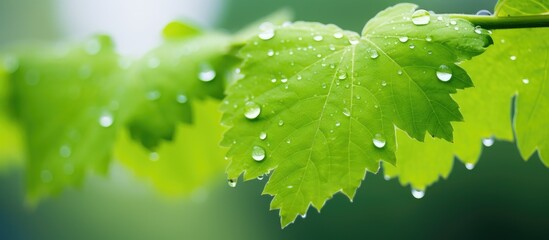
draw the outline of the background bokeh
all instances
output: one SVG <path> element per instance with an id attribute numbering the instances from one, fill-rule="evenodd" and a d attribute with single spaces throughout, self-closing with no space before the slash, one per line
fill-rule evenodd
<path id="1" fill-rule="evenodd" d="M 420 200 L 412 198 L 409 187 L 401 187 L 397 180 L 385 181 L 381 175 L 368 174 L 353 203 L 339 194 L 327 203 L 321 214 L 311 209 L 305 219 L 298 219 L 295 224 L 281 231 L 277 211 L 268 211 L 270 197 L 260 195 L 264 182 L 256 181 L 241 183 L 234 189 L 227 186 L 225 177 L 222 173 L 210 185 L 198 190 L 190 198 L 166 198 L 158 194 L 150 183 L 138 179 L 115 162 L 111 167 L 111 173 L 106 177 L 91 177 L 79 188 L 67 190 L 59 196 L 47 199 L 34 209 L 24 206 L 24 171 L 20 166 L 0 171 L 0 239 L 381 239 L 494 239 L 543 238 L 549 226 L 549 172 L 536 157 L 526 162 L 521 160 L 514 144 L 505 142 L 496 142 L 492 147 L 484 149 L 480 162 L 472 172 L 456 161 L 450 179 L 441 181 L 427 189 L 426 196 Z M 204 26 L 234 31 L 255 20 L 281 8 L 288 8 L 294 12 L 297 20 L 316 21 L 336 24 L 347 29 L 359 31 L 367 20 L 386 7 L 399 1 L 317 0 L 294 1 L 238 0 L 179 1 L 175 0 L 139 1 L 113 0 L 109 1 L 79 0 L 0 0 L 0 48 L 25 41 L 55 41 L 76 40 L 98 31 L 113 35 L 120 51 L 127 54 L 140 54 L 151 48 L 160 40 L 159 33 L 164 23 L 176 18 L 189 20 Z M 415 2 L 423 8 L 440 12 L 474 13 L 481 9 L 492 9 L 496 0 L 424 0 Z"/>

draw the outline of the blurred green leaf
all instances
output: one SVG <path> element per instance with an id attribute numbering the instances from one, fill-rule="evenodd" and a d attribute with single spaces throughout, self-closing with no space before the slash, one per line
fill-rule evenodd
<path id="1" fill-rule="evenodd" d="M 549 14 L 549 0 L 499 0 L 495 8 L 495 16 L 513 16 L 528 15 Z"/>
<path id="2" fill-rule="evenodd" d="M 181 123 L 177 125 L 177 133 L 172 142 L 162 142 L 155 151 L 150 151 L 133 141 L 126 132 L 119 137 L 115 150 L 116 158 L 125 166 L 133 171 L 137 176 L 150 180 L 158 190 L 170 196 L 188 195 L 206 186 L 208 182 L 223 174 L 225 168 L 224 151 L 218 145 L 224 129 L 219 124 L 221 117 L 219 110 L 219 102 L 210 99 L 193 101 L 193 124 Z"/>
<path id="3" fill-rule="evenodd" d="M 192 101 L 209 97 L 219 99 L 223 97 L 224 85 L 238 61 L 232 57 L 228 55 L 230 42 L 229 36 L 213 33 L 209 33 L 177 41 L 168 41 L 152 51 L 132 65 L 128 71 L 132 81 L 128 87 L 134 96 L 135 103 L 138 109 L 130 118 L 128 124 L 132 138 L 138 140 L 146 147 L 152 150 L 159 145 L 162 140 L 172 140 L 176 131 L 176 125 L 180 123 L 192 123 Z"/>
<path id="4" fill-rule="evenodd" d="M 231 147 L 228 154 L 230 161 L 228 172 L 229 178 L 236 179 L 243 173 L 245 180 L 256 178 L 276 168 L 263 193 L 275 195 L 270 208 L 280 210 L 282 227 L 292 223 L 298 214 L 305 215 L 310 204 L 319 210 L 333 194 L 340 191 L 352 199 L 367 169 L 376 173 L 380 160 L 395 164 L 395 125 L 417 139 L 423 140 L 426 131 L 437 137 L 452 140 L 452 128 L 449 122 L 462 120 L 457 105 L 448 94 L 472 85 L 464 70 L 454 64 L 480 54 L 492 42 L 487 33 L 477 34 L 470 22 L 441 15 L 432 16 L 424 10 L 415 12 L 416 6 L 411 4 L 400 4 L 381 13 L 366 25 L 362 37 L 355 33 L 342 30 L 336 26 L 313 23 L 299 23 L 264 29 L 242 49 L 241 56 L 246 58 L 241 72 L 246 76 L 228 88 L 228 96 L 223 103 L 224 123 L 233 127 L 226 133 L 222 145 Z"/>
<path id="5" fill-rule="evenodd" d="M 119 110 L 124 92 L 125 78 L 119 74 L 118 56 L 112 51 L 112 43 L 108 37 L 100 36 L 88 40 L 85 44 L 67 50 L 53 49 L 26 50 L 18 57 L 19 67 L 11 76 L 13 108 L 20 123 L 24 129 L 27 152 L 27 170 L 26 174 L 29 203 L 35 203 L 41 198 L 60 191 L 66 186 L 79 184 L 88 172 L 93 171 L 104 173 L 108 165 L 117 127 L 122 120 L 124 110 Z"/>

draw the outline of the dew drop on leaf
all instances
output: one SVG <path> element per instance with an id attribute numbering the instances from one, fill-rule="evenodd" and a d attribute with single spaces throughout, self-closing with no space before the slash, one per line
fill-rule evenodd
<path id="1" fill-rule="evenodd" d="M 338 79 L 341 80 L 345 80 L 347 77 L 347 73 L 345 72 L 340 72 L 338 76 Z"/>
<path id="2" fill-rule="evenodd" d="M 371 58 L 373 59 L 377 59 L 379 56 L 378 52 L 374 49 L 369 49 L 368 51 Z"/>
<path id="3" fill-rule="evenodd" d="M 483 16 L 491 16 L 492 14 L 490 11 L 486 10 L 481 10 L 477 12 L 476 15 Z"/>
<path id="4" fill-rule="evenodd" d="M 482 139 L 482 142 L 485 147 L 491 147 L 494 143 L 495 141 L 493 137 L 489 137 L 491 138 L 486 138 Z"/>
<path id="5" fill-rule="evenodd" d="M 213 80 L 216 76 L 216 73 L 214 69 L 208 64 L 202 64 L 198 76 L 199 79 L 204 82 L 209 82 Z"/>
<path id="6" fill-rule="evenodd" d="M 336 121 L 335 124 L 336 127 L 338 127 L 342 124 L 338 121 Z"/>
<path id="7" fill-rule="evenodd" d="M 286 78 L 282 78 L 280 81 L 283 83 L 287 83 L 288 81 L 288 79 Z"/>
<path id="8" fill-rule="evenodd" d="M 465 165 L 466 169 L 471 170 L 473 170 L 475 167 L 475 165 L 471 163 L 466 163 Z"/>
<path id="9" fill-rule="evenodd" d="M 451 25 L 455 25 L 458 23 L 454 20 L 451 20 L 450 23 Z"/>
<path id="10" fill-rule="evenodd" d="M 529 82 L 529 79 L 522 79 L 522 83 L 525 84 L 529 84 L 530 80 Z"/>
<path id="11" fill-rule="evenodd" d="M 245 105 L 245 109 L 244 116 L 249 119 L 253 119 L 257 118 L 260 114 L 261 113 L 261 109 L 259 105 L 254 102 L 247 102 Z"/>
<path id="12" fill-rule="evenodd" d="M 284 121 L 282 120 L 281 119 L 278 123 L 279 126 L 283 126 L 284 125 Z"/>
<path id="13" fill-rule="evenodd" d="M 258 146 L 254 146 L 252 150 L 252 157 L 254 160 L 259 162 L 264 160 L 265 158 L 265 151 L 262 147 Z"/>
<path id="14" fill-rule="evenodd" d="M 428 42 L 432 42 L 432 37 L 430 36 L 428 36 L 424 39 Z"/>
<path id="15" fill-rule="evenodd" d="M 414 189 L 412 189 L 411 192 L 414 198 L 419 199 L 423 198 L 425 195 L 425 191 Z"/>
<path id="16" fill-rule="evenodd" d="M 391 178 L 389 175 L 384 175 L 384 180 L 388 181 L 392 179 Z"/>
<path id="17" fill-rule="evenodd" d="M 381 84 L 381 86 L 385 87 L 387 84 L 387 82 L 386 81 L 382 81 Z"/>
<path id="18" fill-rule="evenodd" d="M 233 179 L 228 179 L 227 181 L 229 186 L 233 188 L 236 187 L 237 183 L 237 180 Z"/>
<path id="19" fill-rule="evenodd" d="M 268 40 L 272 39 L 275 35 L 275 32 L 273 24 L 269 22 L 264 22 L 266 23 L 261 24 L 259 28 L 261 32 L 258 35 L 259 38 L 263 40 Z"/>
<path id="20" fill-rule="evenodd" d="M 264 175 L 261 175 L 257 177 L 257 180 L 261 180 L 260 181 L 264 179 Z"/>
<path id="21" fill-rule="evenodd" d="M 337 32 L 333 34 L 333 37 L 337 39 L 341 39 L 343 37 L 343 33 L 339 32 Z"/>
<path id="22" fill-rule="evenodd" d="M 347 117 L 350 117 L 351 115 L 351 113 L 349 109 L 348 108 L 344 108 L 343 110 L 343 114 Z"/>
<path id="23" fill-rule="evenodd" d="M 113 117 L 110 113 L 106 112 L 100 116 L 98 121 L 100 125 L 101 126 L 105 128 L 111 127 L 114 121 L 114 119 Z"/>
<path id="24" fill-rule="evenodd" d="M 386 141 L 384 137 L 380 134 L 379 133 L 375 135 L 373 139 L 373 143 L 376 148 L 380 148 L 380 149 L 384 147 L 385 147 L 386 143 Z"/>
<path id="25" fill-rule="evenodd" d="M 267 56 L 274 56 L 274 50 L 271 49 L 267 51 Z"/>
<path id="26" fill-rule="evenodd" d="M 267 137 L 267 133 L 265 132 L 261 132 L 259 136 L 260 141 L 261 140 L 265 140 Z"/>
<path id="27" fill-rule="evenodd" d="M 361 40 L 357 37 L 359 36 L 352 36 L 350 37 L 349 38 L 349 43 L 352 45 L 357 45 L 360 41 Z"/>
<path id="28" fill-rule="evenodd" d="M 437 69 L 436 74 L 437 77 L 440 81 L 447 82 L 452 79 L 452 69 L 445 65 L 442 65 Z"/>
<path id="29" fill-rule="evenodd" d="M 511 57 L 510 55 L 510 60 L 514 61 L 518 58 L 516 56 L 512 55 Z"/>
<path id="30" fill-rule="evenodd" d="M 313 37 L 314 40 L 318 42 L 319 42 L 323 40 L 323 36 L 319 35 L 317 35 Z"/>
<path id="31" fill-rule="evenodd" d="M 403 43 L 407 42 L 409 39 L 407 36 L 401 36 L 400 38 L 399 36 L 399 41 Z"/>
<path id="32" fill-rule="evenodd" d="M 430 21 L 430 14 L 428 11 L 424 10 L 416 10 L 412 15 L 412 20 L 413 24 L 418 25 L 427 25 Z"/>

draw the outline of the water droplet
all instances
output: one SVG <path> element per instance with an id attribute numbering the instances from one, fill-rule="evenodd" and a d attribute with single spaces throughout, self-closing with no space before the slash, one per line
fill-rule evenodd
<path id="1" fill-rule="evenodd" d="M 409 47 L 410 49 L 414 49 L 415 47 L 415 45 L 414 44 L 410 44 Z"/>
<path id="2" fill-rule="evenodd" d="M 352 116 L 351 115 L 351 113 L 349 109 L 345 108 L 343 110 L 343 114 L 348 117 Z"/>
<path id="3" fill-rule="evenodd" d="M 347 77 L 347 73 L 345 72 L 340 72 L 338 76 L 339 80 L 345 80 Z"/>
<path id="4" fill-rule="evenodd" d="M 254 146 L 252 150 L 252 157 L 254 160 L 259 162 L 264 160 L 265 158 L 265 151 L 262 147 L 258 146 Z"/>
<path id="5" fill-rule="evenodd" d="M 237 180 L 235 179 L 228 179 L 228 181 L 227 181 L 229 186 L 233 188 L 236 187 L 237 183 Z"/>
<path id="6" fill-rule="evenodd" d="M 510 60 L 514 61 L 518 58 L 516 56 L 512 55 L 511 57 L 510 55 Z"/>
<path id="7" fill-rule="evenodd" d="M 386 143 L 386 141 L 384 137 L 380 134 L 378 132 L 378 135 L 377 133 L 373 139 L 373 142 L 374 146 L 378 148 L 382 148 L 385 147 Z"/>
<path id="8" fill-rule="evenodd" d="M 183 94 L 178 94 L 176 98 L 176 101 L 179 103 L 183 104 L 187 102 L 188 100 L 187 96 Z"/>
<path id="9" fill-rule="evenodd" d="M 60 156 L 64 158 L 68 158 L 70 157 L 72 153 L 72 148 L 71 150 L 70 146 L 65 144 L 60 147 L 59 152 Z"/>
<path id="10" fill-rule="evenodd" d="M 111 127 L 114 121 L 114 119 L 113 117 L 110 113 L 106 112 L 100 116 L 98 121 L 100 125 L 101 126 L 105 128 Z"/>
<path id="11" fill-rule="evenodd" d="M 471 163 L 466 163 L 465 165 L 466 169 L 471 170 L 473 170 L 475 168 L 475 164 Z"/>
<path id="12" fill-rule="evenodd" d="M 287 139 L 286 142 L 287 144 L 291 144 L 291 139 Z"/>
<path id="13" fill-rule="evenodd" d="M 48 170 L 43 170 L 41 173 L 41 178 L 42 182 L 47 183 L 51 182 L 53 178 L 53 177 L 52 173 Z"/>
<path id="14" fill-rule="evenodd" d="M 322 85 L 321 85 L 323 89 L 327 88 L 327 84 L 326 83 L 322 83 Z"/>
<path id="15" fill-rule="evenodd" d="M 348 38 L 350 44 L 353 45 L 357 45 L 360 41 L 359 37 L 357 36 L 353 36 L 355 35 L 351 36 L 350 35 L 349 40 Z"/>
<path id="16" fill-rule="evenodd" d="M 264 175 L 261 175 L 256 178 L 261 181 L 262 180 L 264 179 Z"/>
<path id="17" fill-rule="evenodd" d="M 387 82 L 383 80 L 381 83 L 381 86 L 385 87 L 387 84 Z"/>
<path id="18" fill-rule="evenodd" d="M 341 39 L 343 37 L 343 33 L 339 32 L 337 32 L 333 34 L 333 37 L 337 39 Z"/>
<path id="19" fill-rule="evenodd" d="M 159 91 L 155 90 L 151 91 L 149 91 L 146 96 L 148 100 L 152 101 L 157 100 L 161 97 L 161 93 Z"/>
<path id="20" fill-rule="evenodd" d="M 278 81 L 276 80 L 278 79 L 275 78 L 271 79 L 272 84 L 273 83 L 276 83 Z"/>
<path id="21" fill-rule="evenodd" d="M 452 69 L 445 65 L 441 65 L 437 70 L 436 73 L 437 77 L 440 81 L 447 82 L 452 79 Z"/>
<path id="22" fill-rule="evenodd" d="M 427 25 L 430 21 L 430 14 L 428 11 L 424 10 L 416 10 L 412 15 L 412 20 L 413 24 L 418 25 Z"/>
<path id="23" fill-rule="evenodd" d="M 424 39 L 428 42 L 432 42 L 432 37 L 430 36 L 428 36 Z"/>
<path id="24" fill-rule="evenodd" d="M 529 79 L 522 79 L 522 83 L 525 84 L 529 84 L 530 80 L 529 82 Z"/>
<path id="25" fill-rule="evenodd" d="M 202 64 L 200 68 L 200 71 L 198 75 L 199 80 L 203 81 L 204 82 L 209 82 L 213 80 L 216 76 L 216 73 L 214 69 L 208 64 Z"/>
<path id="26" fill-rule="evenodd" d="M 258 35 L 259 38 L 263 40 L 268 40 L 272 39 L 275 35 L 274 25 L 273 24 L 269 22 L 264 22 L 266 23 L 261 24 L 259 28 L 261 32 Z"/>
<path id="27" fill-rule="evenodd" d="M 312 38 L 316 41 L 322 41 L 323 40 L 323 36 L 319 35 L 317 35 Z"/>
<path id="28" fill-rule="evenodd" d="M 284 125 L 284 121 L 282 120 L 281 119 L 278 123 L 279 126 L 283 126 Z"/>
<path id="29" fill-rule="evenodd" d="M 159 154 L 156 152 L 151 152 L 149 155 L 149 160 L 155 162 L 159 160 Z"/>
<path id="30" fill-rule="evenodd" d="M 338 121 L 336 121 L 335 124 L 336 127 L 338 127 L 342 124 Z"/>
<path id="31" fill-rule="evenodd" d="M 149 68 L 155 69 L 153 68 L 158 68 L 160 65 L 160 60 L 158 58 L 154 57 L 150 57 L 148 60 L 147 65 Z"/>
<path id="32" fill-rule="evenodd" d="M 286 78 L 282 78 L 280 81 L 283 83 L 287 83 L 288 81 L 288 79 Z"/>
<path id="33" fill-rule="evenodd" d="M 267 133 L 265 132 L 261 132 L 259 136 L 260 141 L 261 140 L 265 140 L 267 137 Z"/>
<path id="34" fill-rule="evenodd" d="M 374 49 L 369 49 L 368 51 L 370 55 L 371 58 L 374 59 L 378 58 L 379 56 L 378 52 Z"/>
<path id="35" fill-rule="evenodd" d="M 414 198 L 419 199 L 423 198 L 425 195 L 425 191 L 414 189 L 412 188 L 411 192 Z"/>
<path id="36" fill-rule="evenodd" d="M 402 70 L 398 70 L 397 73 L 398 75 L 402 75 L 403 73 L 403 71 Z"/>
<path id="37" fill-rule="evenodd" d="M 296 79 L 298 80 L 302 80 L 302 76 L 301 75 L 297 75 Z"/>
<path id="38" fill-rule="evenodd" d="M 247 102 L 245 105 L 245 114 L 244 112 L 245 117 L 249 119 L 253 119 L 257 118 L 260 114 L 261 113 L 261 109 L 259 105 L 254 102 Z"/>
<path id="39" fill-rule="evenodd" d="M 443 17 L 442 16 L 438 16 L 437 19 L 438 21 L 442 21 L 443 19 Z"/>
<path id="40" fill-rule="evenodd" d="M 389 175 L 384 175 L 384 180 L 388 181 L 392 179 L 391 178 Z"/>
<path id="41" fill-rule="evenodd" d="M 481 10 L 477 12 L 476 15 L 485 16 L 491 16 L 492 14 L 490 11 L 486 10 Z"/>
<path id="42" fill-rule="evenodd" d="M 458 23 L 454 20 L 451 20 L 450 23 L 451 25 L 455 25 Z"/>
<path id="43" fill-rule="evenodd" d="M 306 213 L 304 214 L 302 214 L 300 215 L 302 219 L 305 219 L 307 215 Z"/>
<path id="44" fill-rule="evenodd" d="M 288 185 L 287 187 L 288 189 L 292 189 L 294 187 L 292 185 Z"/>
<path id="45" fill-rule="evenodd" d="M 493 137 L 489 137 L 491 138 L 486 138 L 482 139 L 482 142 L 485 147 L 491 147 L 494 143 L 495 141 Z"/>
<path id="46" fill-rule="evenodd" d="M 401 36 L 403 37 L 399 37 L 399 41 L 403 43 L 407 42 L 409 39 L 407 36 Z"/>

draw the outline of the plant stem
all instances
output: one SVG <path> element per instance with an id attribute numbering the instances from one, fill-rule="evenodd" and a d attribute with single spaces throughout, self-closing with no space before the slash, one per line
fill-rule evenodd
<path id="1" fill-rule="evenodd" d="M 516 16 L 503 17 L 491 16 L 465 15 L 464 14 L 450 14 L 449 16 L 453 18 L 461 18 L 467 20 L 472 23 L 486 29 L 501 29 L 524 28 L 528 28 L 549 27 L 549 15 Z"/>

